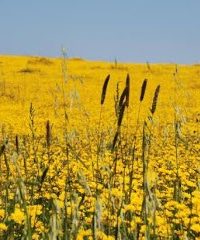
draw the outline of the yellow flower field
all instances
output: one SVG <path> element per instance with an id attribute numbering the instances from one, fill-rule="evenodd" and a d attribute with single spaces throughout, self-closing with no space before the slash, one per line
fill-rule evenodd
<path id="1" fill-rule="evenodd" d="M 152 64 L 133 64 L 113 62 L 95 62 L 79 59 L 34 57 L 0 56 L 0 207 L 0 239 L 105 239 L 200 239 L 200 94 L 200 65 Z"/>

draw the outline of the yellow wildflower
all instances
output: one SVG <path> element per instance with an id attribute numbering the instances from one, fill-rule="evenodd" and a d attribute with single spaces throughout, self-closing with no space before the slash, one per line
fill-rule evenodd
<path id="1" fill-rule="evenodd" d="M 193 224 L 191 227 L 191 229 L 197 233 L 200 233 L 200 224 Z"/>
<path id="2" fill-rule="evenodd" d="M 6 231 L 7 230 L 7 226 L 3 223 L 0 223 L 0 233 L 2 231 Z"/>
<path id="3" fill-rule="evenodd" d="M 20 208 L 16 207 L 13 213 L 11 214 L 10 219 L 14 221 L 19 224 L 22 224 L 24 222 L 25 218 L 25 214 L 24 213 Z"/>

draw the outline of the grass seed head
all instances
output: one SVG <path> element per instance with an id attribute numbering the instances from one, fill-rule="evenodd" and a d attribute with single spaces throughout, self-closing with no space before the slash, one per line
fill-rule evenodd
<path id="1" fill-rule="evenodd" d="M 112 149 L 113 151 L 116 145 L 119 134 L 119 131 L 117 130 L 114 137 L 112 147 Z"/>
<path id="2" fill-rule="evenodd" d="M 41 186 L 42 184 L 43 183 L 49 169 L 49 167 L 46 167 L 42 174 L 40 181 Z"/>
<path id="3" fill-rule="evenodd" d="M 143 82 L 141 89 L 140 100 L 140 102 L 142 102 L 144 98 L 146 90 L 147 83 L 147 79 L 146 78 Z"/>
<path id="4" fill-rule="evenodd" d="M 118 121 L 118 127 L 120 127 L 123 119 L 125 107 L 126 107 L 126 102 L 124 102 L 120 109 Z"/>
<path id="5" fill-rule="evenodd" d="M 130 90 L 130 78 L 129 74 L 127 74 L 126 83 L 126 90 L 127 88 L 126 95 L 126 106 L 128 107 L 129 106 L 129 102 Z"/>
<path id="6" fill-rule="evenodd" d="M 46 124 L 46 139 L 47 147 L 50 147 L 51 143 L 51 130 L 50 121 L 48 120 Z"/>
<path id="7" fill-rule="evenodd" d="M 125 87 L 120 97 L 119 104 L 119 111 L 121 109 L 124 103 L 126 103 L 127 99 L 126 101 L 127 93 L 127 87 Z"/>
<path id="8" fill-rule="evenodd" d="M 19 153 L 19 139 L 18 135 L 16 135 L 15 139 L 16 151 L 18 155 Z"/>
<path id="9" fill-rule="evenodd" d="M 106 78 L 104 82 L 104 84 L 102 89 L 101 100 L 101 105 L 103 105 L 105 100 L 107 87 L 110 77 L 110 73 Z"/>
<path id="10" fill-rule="evenodd" d="M 151 110 L 150 110 L 153 115 L 155 113 L 157 104 L 159 92 L 160 92 L 160 85 L 158 85 L 155 91 L 153 100 Z"/>

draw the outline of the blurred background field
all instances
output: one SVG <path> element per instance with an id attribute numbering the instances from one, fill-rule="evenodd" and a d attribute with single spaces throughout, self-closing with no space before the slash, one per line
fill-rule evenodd
<path id="1" fill-rule="evenodd" d="M 101 89 L 104 80 L 107 74 L 111 75 L 105 108 L 107 113 L 113 113 L 114 100 L 113 100 L 117 84 L 119 81 L 119 87 L 123 91 L 125 75 L 129 72 L 131 80 L 130 107 L 131 118 L 134 119 L 137 114 L 141 84 L 144 79 L 148 78 L 148 89 L 142 111 L 143 116 L 147 115 L 148 108 L 152 98 L 153 92 L 157 84 L 161 84 L 161 90 L 157 116 L 161 122 L 170 123 L 172 118 L 175 104 L 179 106 L 184 115 L 185 113 L 192 121 L 198 114 L 198 109 L 200 102 L 199 94 L 200 90 L 199 78 L 200 76 L 200 65 L 185 65 L 165 64 L 126 64 L 114 62 L 94 62 L 81 59 L 62 59 L 34 57 L 0 56 L 0 97 L 1 125 L 5 124 L 16 133 L 23 131 L 27 131 L 27 124 L 28 112 L 31 102 L 37 111 L 38 117 L 38 121 L 45 122 L 49 119 L 59 125 L 63 102 L 62 87 L 64 87 L 66 101 L 67 101 L 68 114 L 72 114 L 73 118 L 82 118 L 81 113 L 86 112 L 91 119 L 99 117 Z"/>

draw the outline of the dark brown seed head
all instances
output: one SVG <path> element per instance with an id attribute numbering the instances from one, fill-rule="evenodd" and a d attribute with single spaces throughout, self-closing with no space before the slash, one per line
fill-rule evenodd
<path id="1" fill-rule="evenodd" d="M 106 92 L 108 83 L 110 78 L 110 73 L 106 78 L 104 82 L 104 84 L 102 89 L 101 100 L 101 105 L 103 105 L 105 100 Z"/>
<path id="2" fill-rule="evenodd" d="M 146 62 L 148 71 L 151 72 L 151 67 L 149 62 L 148 61 Z"/>
<path id="3" fill-rule="evenodd" d="M 126 90 L 127 88 L 126 95 L 126 106 L 128 107 L 129 106 L 129 102 L 130 88 L 130 78 L 129 74 L 127 74 L 126 83 Z"/>
<path id="4" fill-rule="evenodd" d="M 6 147 L 4 143 L 0 148 L 0 157 L 4 152 Z"/>
<path id="5" fill-rule="evenodd" d="M 119 110 L 120 110 L 123 104 L 124 102 L 126 107 L 130 106 L 129 105 L 129 101 L 130 89 L 130 79 L 129 74 L 127 74 L 126 83 L 126 85 L 120 97 L 119 104 Z"/>
<path id="6" fill-rule="evenodd" d="M 16 135 L 15 139 L 16 151 L 18 155 L 19 153 L 19 139 L 18 135 Z"/>
<path id="7" fill-rule="evenodd" d="M 118 139 L 119 131 L 116 131 L 113 141 L 112 148 L 113 151 L 114 149 Z"/>
<path id="8" fill-rule="evenodd" d="M 6 139 L 2 146 L 0 146 L 0 156 L 5 152 L 7 144 L 8 144 L 8 140 Z"/>
<path id="9" fill-rule="evenodd" d="M 46 124 L 46 139 L 47 147 L 50 147 L 51 143 L 51 130 L 50 121 L 48 120 Z"/>
<path id="10" fill-rule="evenodd" d="M 158 97 L 160 90 L 160 85 L 158 85 L 155 91 L 153 100 L 151 109 L 150 110 L 152 114 L 154 114 L 156 110 L 157 103 Z"/>
<path id="11" fill-rule="evenodd" d="M 142 102 L 144 98 L 145 93 L 147 84 L 147 80 L 146 78 L 143 82 L 141 89 L 140 100 L 140 102 Z"/>
<path id="12" fill-rule="evenodd" d="M 120 109 L 118 121 L 118 127 L 120 127 L 123 119 L 125 107 L 126 107 L 126 102 L 124 103 L 123 104 Z"/>
<path id="13" fill-rule="evenodd" d="M 40 180 L 40 184 L 42 185 L 42 183 L 43 183 L 48 171 L 49 167 L 46 167 L 45 170 L 44 170 Z"/>
<path id="14" fill-rule="evenodd" d="M 127 87 L 125 87 L 120 97 L 119 104 L 119 108 L 120 110 L 124 102 L 126 102 L 127 92 Z"/>

